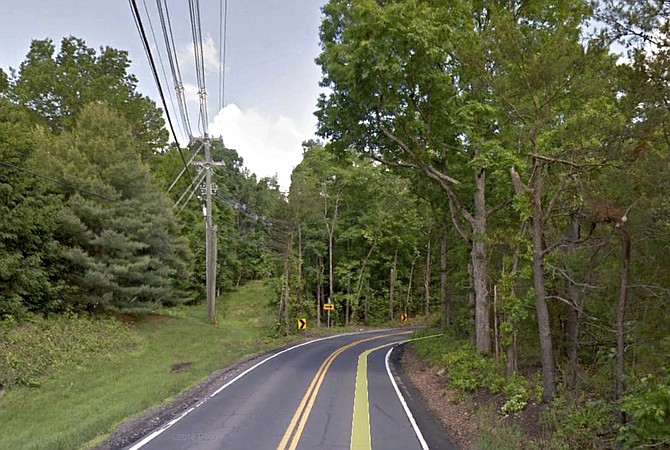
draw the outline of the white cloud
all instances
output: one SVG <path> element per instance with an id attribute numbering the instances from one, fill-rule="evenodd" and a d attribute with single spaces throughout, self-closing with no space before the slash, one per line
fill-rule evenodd
<path id="1" fill-rule="evenodd" d="M 219 52 L 213 38 L 209 35 L 206 35 L 203 41 L 203 58 L 206 72 L 219 73 L 221 66 L 221 61 L 219 57 Z M 186 64 L 188 68 L 193 68 L 195 65 L 195 52 L 193 44 L 191 43 L 182 46 L 178 51 L 178 60 Z"/>
<path id="2" fill-rule="evenodd" d="M 251 109 L 243 112 L 236 104 L 229 104 L 217 113 L 209 127 L 211 137 L 223 136 L 224 144 L 229 148 L 235 149 L 244 160 L 244 165 L 259 177 L 273 176 L 276 174 L 282 191 L 287 191 L 290 186 L 290 176 L 293 169 L 302 160 L 302 142 L 310 138 L 309 133 L 300 132 L 293 119 L 284 116 L 270 117 L 257 110 Z"/>

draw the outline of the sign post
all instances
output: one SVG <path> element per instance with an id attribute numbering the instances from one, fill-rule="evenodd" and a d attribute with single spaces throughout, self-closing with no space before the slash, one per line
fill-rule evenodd
<path id="1" fill-rule="evenodd" d="M 334 304 L 330 303 L 330 299 L 329 298 L 329 302 L 323 304 L 323 310 L 326 311 L 327 311 L 327 325 L 329 329 L 331 325 L 330 315 L 330 312 L 334 310 Z"/>

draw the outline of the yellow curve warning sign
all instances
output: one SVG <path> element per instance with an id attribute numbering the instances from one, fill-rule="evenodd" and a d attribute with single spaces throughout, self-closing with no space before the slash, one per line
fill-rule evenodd
<path id="1" fill-rule="evenodd" d="M 307 327 L 307 319 L 305 318 L 299 318 L 297 322 L 297 326 L 299 331 L 305 330 Z"/>

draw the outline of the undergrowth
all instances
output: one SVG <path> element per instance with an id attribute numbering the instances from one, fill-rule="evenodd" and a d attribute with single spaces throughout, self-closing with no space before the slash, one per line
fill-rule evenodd
<path id="1" fill-rule="evenodd" d="M 643 447 L 662 448 L 670 443 L 670 383 L 650 377 L 629 383 L 628 393 L 619 404 L 601 395 L 589 395 L 581 391 L 568 391 L 563 385 L 559 385 L 558 394 L 550 404 L 539 407 L 541 412 L 535 428 L 540 436 L 531 437 L 524 434 L 523 428 L 519 426 L 528 404 L 541 404 L 541 384 L 538 378 L 518 375 L 506 376 L 503 364 L 479 353 L 470 342 L 450 335 L 439 338 L 414 341 L 412 345 L 419 356 L 445 372 L 448 388 L 460 395 L 461 399 L 487 392 L 493 397 L 498 396 L 502 400 L 479 406 L 477 413 L 480 426 L 488 432 L 474 438 L 477 449 L 583 449 L 636 448 Z M 622 427 L 617 425 L 617 407 L 627 415 L 627 425 Z M 435 329 L 418 332 L 423 335 L 434 334 Z"/>
<path id="2" fill-rule="evenodd" d="M 74 369 L 94 359 L 111 359 L 117 357 L 119 353 L 135 350 L 141 345 L 141 339 L 137 334 L 130 331 L 126 325 L 114 318 L 102 318 L 96 319 L 82 318 L 73 316 L 54 316 L 47 319 L 40 316 L 32 316 L 20 324 L 8 321 L 0 321 L 0 383 L 10 387 L 16 385 L 36 387 L 46 375 L 51 377 L 65 370 Z"/>

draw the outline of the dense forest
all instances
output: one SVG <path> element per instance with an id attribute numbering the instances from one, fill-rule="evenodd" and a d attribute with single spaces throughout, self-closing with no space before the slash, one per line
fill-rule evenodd
<path id="1" fill-rule="evenodd" d="M 670 181 L 670 69 L 669 4 L 660 0 L 534 1 L 331 0 L 324 6 L 319 58 L 324 90 L 317 107 L 319 139 L 303 143 L 303 160 L 292 173 L 290 190 L 282 193 L 275 179 L 251 175 L 236 151 L 215 142 L 211 157 L 225 164 L 217 169 L 214 219 L 219 231 L 217 280 L 220 290 L 231 290 L 249 280 L 266 279 L 276 288 L 277 331 L 292 334 L 298 316 L 325 325 L 322 304 L 332 302 L 334 323 L 374 325 L 397 322 L 400 313 L 422 316 L 496 367 L 509 382 L 537 383 L 539 397 L 544 403 L 569 400 L 585 421 L 596 422 L 605 442 L 633 447 L 670 446 Z M 187 158 L 201 158 L 197 142 L 184 149 L 170 143 L 159 107 L 137 91 L 127 52 L 110 48 L 92 49 L 76 37 L 66 37 L 58 48 L 51 40 L 33 41 L 23 64 L 0 75 L 0 322 L 13 325 L 38 314 L 145 314 L 159 307 L 204 301 L 204 224 L 194 166 L 173 185 Z"/>

